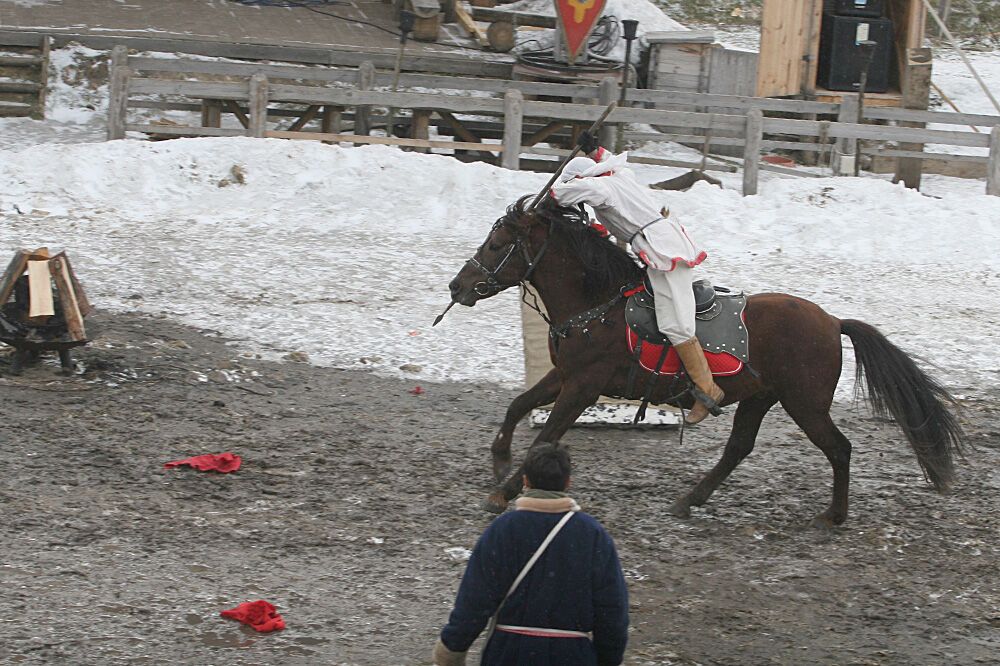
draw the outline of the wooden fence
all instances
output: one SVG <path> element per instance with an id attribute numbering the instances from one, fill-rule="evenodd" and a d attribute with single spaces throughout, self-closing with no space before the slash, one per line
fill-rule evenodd
<path id="1" fill-rule="evenodd" d="M 122 139 L 129 131 L 164 136 L 246 136 L 397 145 L 423 151 L 448 149 L 517 169 L 525 155 L 564 155 L 567 151 L 537 146 L 560 132 L 570 142 L 578 129 L 592 122 L 619 93 L 613 78 L 594 86 L 404 73 L 398 77 L 398 92 L 384 89 L 392 85 L 392 73 L 377 71 L 370 62 L 351 69 L 130 57 L 121 46 L 113 51 L 108 128 L 108 139 Z M 850 175 L 861 152 L 909 161 L 929 159 L 976 163 L 987 167 L 987 193 L 1000 195 L 1000 116 L 923 111 L 893 108 L 865 108 L 859 124 L 857 95 L 845 95 L 842 103 L 637 89 L 629 89 L 626 97 L 635 106 L 616 109 L 602 132 L 602 143 L 613 144 L 616 123 L 649 125 L 662 131 L 625 133 L 628 140 L 678 141 L 703 147 L 706 153 L 718 145 L 742 150 L 744 194 L 756 194 L 760 169 L 801 176 L 816 175 L 761 162 L 762 151 L 793 150 L 827 157 L 834 175 Z M 129 110 L 140 108 L 201 111 L 201 126 L 180 126 L 129 122 Z M 926 144 L 990 149 L 988 156 L 923 151 Z M 431 117 L 451 128 L 457 141 L 429 139 Z M 992 128 L 991 133 L 923 128 L 925 123 Z M 377 123 L 397 134 L 397 121 L 409 136 L 370 136 Z M 703 164 L 647 158 L 637 161 L 696 168 Z M 285 117 L 294 119 L 284 129 L 269 129 L 268 122 Z M 221 127 L 224 113 L 236 117 L 241 127 Z M 712 160 L 706 168 L 734 172 L 734 166 Z M 386 114 L 375 115 L 373 107 L 388 108 Z M 396 118 L 397 110 L 409 110 L 408 116 Z M 570 102 L 542 101 L 546 98 L 566 99 Z M 902 123 L 919 126 L 894 126 L 883 123 Z M 305 129 L 318 123 L 318 132 Z"/>

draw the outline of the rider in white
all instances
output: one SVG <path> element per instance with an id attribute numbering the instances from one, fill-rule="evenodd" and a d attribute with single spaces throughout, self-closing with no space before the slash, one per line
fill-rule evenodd
<path id="1" fill-rule="evenodd" d="M 692 286 L 692 270 L 708 256 L 689 236 L 683 226 L 663 214 L 649 195 L 648 188 L 639 183 L 632 171 L 626 166 L 627 154 L 615 155 L 598 146 L 593 136 L 585 132 L 580 138 L 580 146 L 592 157 L 576 157 L 568 163 L 550 194 L 559 205 L 568 206 L 584 203 L 593 208 L 599 221 L 617 238 L 629 242 L 633 251 L 645 265 L 654 294 L 655 310 L 659 329 L 672 343 L 695 387 L 696 404 L 684 420 L 692 424 L 702 421 L 724 397 L 723 391 L 716 385 L 695 332 L 695 301 Z"/>

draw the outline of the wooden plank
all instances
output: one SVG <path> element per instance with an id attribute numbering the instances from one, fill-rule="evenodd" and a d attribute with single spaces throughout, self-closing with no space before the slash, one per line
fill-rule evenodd
<path id="1" fill-rule="evenodd" d="M 746 141 L 744 148 L 744 162 L 742 196 L 749 196 L 758 194 L 759 172 L 759 161 L 763 136 L 763 112 L 758 109 L 753 109 L 747 114 L 745 135 Z"/>
<path id="2" fill-rule="evenodd" d="M 987 170 L 987 181 L 986 194 L 1000 197 L 1000 126 L 996 126 L 991 131 L 989 137 L 990 147 L 990 151 Z"/>
<path id="3" fill-rule="evenodd" d="M 193 126 L 179 126 L 148 124 L 129 124 L 125 126 L 126 131 L 144 133 L 188 137 L 186 136 L 217 137 L 246 136 L 246 131 L 241 129 L 199 127 Z"/>
<path id="4" fill-rule="evenodd" d="M 73 292 L 77 301 L 78 308 L 82 316 L 86 316 L 92 311 L 92 307 L 86 295 L 82 285 L 79 281 L 72 267 L 71 261 L 64 251 L 55 256 L 65 262 L 66 269 L 73 287 Z"/>
<path id="5" fill-rule="evenodd" d="M 55 282 L 59 296 L 63 317 L 66 323 L 69 336 L 73 341 L 81 341 L 86 340 L 86 331 L 84 326 L 83 317 L 75 292 L 67 264 L 62 257 L 57 256 L 46 264 L 46 280 L 51 277 Z M 51 294 L 51 287 L 48 292 Z"/>
<path id="6" fill-rule="evenodd" d="M 128 65 L 136 72 L 172 72 L 192 74 L 206 74 L 232 76 L 244 76 L 248 79 L 255 73 L 263 74 L 270 80 L 298 80 L 324 82 L 340 82 L 353 84 L 357 80 L 358 70 L 350 68 L 333 68 L 298 65 L 275 65 L 256 63 L 222 62 L 176 58 L 133 57 L 128 58 Z"/>
<path id="7" fill-rule="evenodd" d="M 221 120 L 223 100 L 203 99 L 201 103 L 201 126 L 206 127 L 221 127 Z M 229 103 L 232 100 L 224 100 Z"/>
<path id="8" fill-rule="evenodd" d="M 519 90 L 513 89 L 506 93 L 504 100 L 505 104 L 503 146 L 501 167 L 514 170 L 519 170 L 520 151 L 521 147 L 523 113 L 522 115 L 523 95 Z"/>
<path id="9" fill-rule="evenodd" d="M 340 106 L 324 105 L 321 121 L 321 133 L 338 134 L 342 132 L 343 110 Z"/>
<path id="10" fill-rule="evenodd" d="M 710 52 L 708 82 L 707 93 L 740 96 L 753 96 L 756 90 L 758 54 L 754 52 L 730 49 L 720 46 L 714 46 Z"/>
<path id="11" fill-rule="evenodd" d="M 726 130 L 743 130 L 745 123 L 744 117 L 735 115 L 710 114 L 637 108 L 619 108 L 608 117 L 607 122 L 617 122 L 640 123 L 684 127 L 707 127 L 711 121 L 713 129 Z M 602 114 L 603 108 L 597 105 L 584 105 L 529 101 L 525 105 L 525 116 L 567 120 L 593 122 Z"/>
<path id="12" fill-rule="evenodd" d="M 338 88 L 323 88 L 275 84 L 270 87 L 272 101 L 305 103 L 310 104 L 332 104 L 346 106 L 368 105 L 391 106 L 397 108 L 439 108 L 454 112 L 471 113 L 494 113 L 498 115 L 503 113 L 503 99 L 471 97 L 430 93 L 414 93 Z"/>
<path id="13" fill-rule="evenodd" d="M 39 82 L 27 81 L 6 81 L 0 80 L 0 92 L 15 93 L 37 93 L 43 86 Z"/>
<path id="14" fill-rule="evenodd" d="M 864 119 L 877 120 L 903 121 L 967 126 L 980 126 L 989 127 L 1000 125 L 1000 116 L 994 115 L 947 112 L 941 111 L 914 110 L 905 108 L 871 107 L 865 107 L 864 112 Z"/>
<path id="15" fill-rule="evenodd" d="M 908 158 L 923 160 L 939 160 L 958 163 L 960 162 L 967 163 L 987 165 L 990 157 L 983 156 L 959 154 L 939 153 L 934 153 L 922 151 L 914 151 L 891 149 L 873 149 L 864 151 L 869 155 L 885 157 Z"/>
<path id="16" fill-rule="evenodd" d="M 4 30 L 0 32 L 0 44 L 7 46 L 14 46 L 38 48 L 41 46 L 41 41 L 45 34 L 37 32 L 12 30 Z"/>
<path id="17" fill-rule="evenodd" d="M 837 114 L 839 104 L 799 100 L 764 98 L 745 95 L 730 95 L 710 93 L 701 93 L 681 91 L 634 89 L 629 88 L 627 95 L 630 100 L 652 103 L 659 106 L 680 105 L 690 105 L 708 107 L 730 108 L 744 111 L 753 108 L 759 108 L 765 111 L 796 113 Z"/>
<path id="18" fill-rule="evenodd" d="M 929 100 L 932 65 L 931 48 L 906 50 L 906 60 L 904 69 L 903 94 L 903 107 L 922 111 L 927 109 Z M 902 182 L 905 187 L 919 190 L 921 185 L 923 164 L 920 159 L 906 157 L 898 159 L 893 182 Z M 915 152 L 923 152 L 923 143 L 903 143 L 899 145 L 900 151 Z M 901 121 L 902 126 L 925 128 L 924 122 Z"/>
<path id="19" fill-rule="evenodd" d="M 129 92 L 131 85 L 131 72 L 127 66 L 119 64 L 124 58 L 125 51 L 124 47 L 116 48 L 112 55 L 113 62 L 111 71 L 110 94 L 108 114 L 107 140 L 119 140 L 125 138 L 125 127 L 127 120 L 127 113 Z"/>
<path id="20" fill-rule="evenodd" d="M 47 316 L 51 316 L 55 314 L 52 290 L 51 277 L 48 260 L 27 261 L 30 303 L 28 316 L 31 318 Z"/>
<path id="21" fill-rule="evenodd" d="M 565 126 L 564 121 L 551 121 L 538 130 L 529 135 L 523 142 L 523 146 L 531 146 L 543 142 Z"/>
<path id="22" fill-rule="evenodd" d="M 68 31 L 51 33 L 54 47 L 61 47 L 74 42 L 96 49 L 109 50 L 120 44 L 134 50 L 189 54 L 238 59 L 332 65 L 344 67 L 358 67 L 363 61 L 370 61 L 379 68 L 392 69 L 395 64 L 395 54 L 373 51 L 343 50 L 330 46 L 288 46 L 177 38 L 138 37 L 119 35 L 106 35 Z M 439 55 L 424 53 L 404 57 L 403 69 L 407 71 L 441 72 L 498 78 L 510 78 L 515 59 L 499 54 L 491 54 L 490 59 L 477 59 L 443 54 Z M 33 35 L 36 42 L 42 33 L 35 31 L 17 31 L 18 34 Z"/>
<path id="23" fill-rule="evenodd" d="M 556 29 L 556 18 L 553 16 L 517 11 L 491 8 L 475 7 L 471 7 L 471 18 L 485 22 L 504 21 L 511 23 L 516 27 L 523 26 Z"/>
<path id="24" fill-rule="evenodd" d="M 987 147 L 989 143 L 988 135 L 969 132 L 898 127 L 863 125 L 844 123 L 830 123 L 828 136 L 835 138 L 878 139 L 889 141 L 899 141 L 980 147 Z M 766 133 L 790 134 L 804 136 L 819 136 L 822 125 L 820 121 L 813 121 L 771 118 L 764 118 L 764 129 Z"/>
<path id="25" fill-rule="evenodd" d="M 303 140 L 320 140 L 324 141 L 363 144 L 391 145 L 411 147 L 462 150 L 474 150 L 482 152 L 503 153 L 503 146 L 499 144 L 474 143 L 411 139 L 398 137 L 388 137 L 366 136 L 351 134 L 330 134 L 315 132 L 266 131 L 266 137 Z"/>
<path id="26" fill-rule="evenodd" d="M 129 83 L 128 89 L 130 94 L 143 95 L 175 95 L 199 98 L 230 99 L 246 101 L 248 97 L 247 83 L 243 82 L 213 82 L 168 80 L 151 78 L 133 77 Z"/>
<path id="27" fill-rule="evenodd" d="M 701 167 L 701 162 L 692 162 L 662 158 L 645 157 L 629 154 L 628 159 L 630 163 L 697 169 Z M 570 154 L 569 150 L 533 146 L 522 148 L 522 153 L 563 157 Z M 710 164 L 705 167 L 705 171 L 735 172 L 737 168 L 727 165 L 718 165 Z"/>
<path id="28" fill-rule="evenodd" d="M 27 264 L 32 252 L 25 249 L 19 249 L 9 263 L 0 280 L 0 306 L 6 304 L 9 300 L 13 291 L 16 280 L 23 275 L 27 268 Z"/>
<path id="29" fill-rule="evenodd" d="M 764 0 L 763 8 L 756 94 L 760 97 L 797 95 L 808 91 L 808 58 L 814 58 L 814 46 L 810 42 L 814 25 L 820 24 L 823 1 L 809 0 Z"/>
<path id="30" fill-rule="evenodd" d="M 417 87 L 438 89 L 487 91 L 502 94 L 512 88 L 516 88 L 526 95 L 539 95 L 577 99 L 598 99 L 598 87 L 596 82 L 592 84 L 569 84 L 527 81 L 420 74 L 401 74 L 399 83 L 400 87 Z M 377 85 L 391 85 L 391 73 L 381 73 L 377 79 Z"/>

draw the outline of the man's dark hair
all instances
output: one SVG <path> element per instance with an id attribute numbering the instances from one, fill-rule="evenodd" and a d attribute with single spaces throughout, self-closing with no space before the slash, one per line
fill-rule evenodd
<path id="1" fill-rule="evenodd" d="M 554 491 L 564 491 L 567 487 L 571 472 L 571 463 L 567 447 L 549 443 L 540 443 L 529 450 L 524 463 L 524 471 L 532 488 Z"/>

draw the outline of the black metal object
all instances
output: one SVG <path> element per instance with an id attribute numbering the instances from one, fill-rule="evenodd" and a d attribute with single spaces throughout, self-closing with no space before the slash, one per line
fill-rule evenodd
<path id="1" fill-rule="evenodd" d="M 842 16 L 881 17 L 885 15 L 885 0 L 825 0 L 824 5 L 824 11 Z"/>
<path id="2" fill-rule="evenodd" d="M 891 20 L 878 18 L 872 19 L 824 14 L 820 47 L 817 83 L 828 90 L 858 92 L 862 74 L 865 70 L 864 49 L 861 44 L 866 41 L 877 42 L 868 65 L 867 92 L 886 92 L 889 88 L 892 59 L 893 25 Z"/>
<path id="3" fill-rule="evenodd" d="M 55 351 L 59 354 L 62 370 L 66 374 L 72 373 L 73 369 L 70 349 L 87 344 L 88 340 L 75 340 L 71 339 L 59 299 L 55 297 L 53 304 L 54 314 L 41 321 L 34 321 L 28 317 L 30 303 L 27 276 L 21 276 L 15 283 L 13 300 L 0 306 L 0 341 L 15 348 L 10 369 L 11 374 L 20 375 L 25 362 L 30 358 L 35 359 L 44 351 Z"/>

